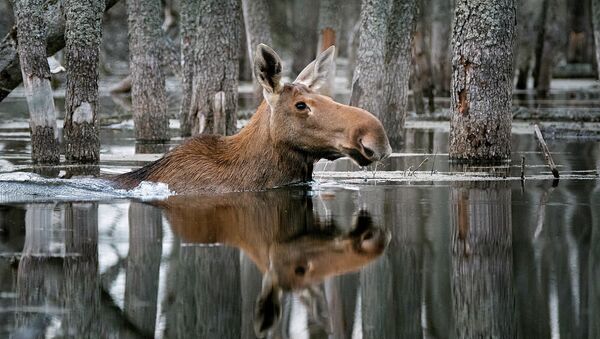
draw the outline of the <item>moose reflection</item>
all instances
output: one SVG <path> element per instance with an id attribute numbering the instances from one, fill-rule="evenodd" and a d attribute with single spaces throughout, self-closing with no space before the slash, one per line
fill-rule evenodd
<path id="1" fill-rule="evenodd" d="M 304 191 L 287 189 L 258 193 L 249 192 L 214 196 L 175 196 L 157 204 L 162 207 L 175 234 L 185 243 L 207 244 L 220 243 L 238 248 L 254 262 L 262 274 L 262 288 L 256 301 L 254 327 L 257 337 L 265 336 L 269 330 L 277 326 L 282 312 L 282 297 L 284 292 L 295 291 L 302 295 L 309 310 L 319 308 L 312 306 L 326 304 L 324 297 L 317 285 L 328 277 L 358 270 L 382 254 L 390 239 L 390 232 L 375 225 L 369 213 L 363 209 L 356 213 L 351 226 L 337 225 L 333 218 L 321 216 L 313 210 L 311 197 Z"/>

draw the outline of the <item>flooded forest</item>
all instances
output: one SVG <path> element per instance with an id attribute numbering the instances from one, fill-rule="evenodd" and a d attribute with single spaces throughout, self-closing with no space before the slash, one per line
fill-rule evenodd
<path id="1" fill-rule="evenodd" d="M 394 338 L 600 338 L 600 0 L 0 0 L 0 338 Z"/>

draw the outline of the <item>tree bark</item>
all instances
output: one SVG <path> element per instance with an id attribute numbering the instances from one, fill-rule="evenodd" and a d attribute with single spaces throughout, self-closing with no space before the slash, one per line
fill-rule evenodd
<path id="1" fill-rule="evenodd" d="M 542 6 L 538 29 L 539 29 L 536 50 L 536 61 L 533 74 L 534 78 L 534 86 L 536 89 L 536 94 L 540 97 L 546 97 L 549 93 L 553 69 L 561 56 L 566 46 L 566 41 L 564 32 L 566 24 L 566 5 L 564 0 L 544 0 Z"/>
<path id="2" fill-rule="evenodd" d="M 46 56 L 46 46 L 47 26 L 43 14 L 43 0 L 17 0 L 14 4 L 17 21 L 18 52 L 30 116 L 31 143 L 32 147 L 31 155 L 34 163 L 45 164 L 59 164 L 60 154 L 58 138 L 58 130 L 56 124 L 56 111 L 53 99 L 53 93 L 50 83 L 50 72 Z"/>
<path id="3" fill-rule="evenodd" d="M 272 42 L 271 31 L 270 27 L 268 5 L 266 0 L 242 0 L 242 5 L 245 29 L 246 31 L 246 44 L 248 53 L 248 57 L 252 71 L 252 75 L 255 97 L 258 102 L 263 101 L 262 88 L 256 80 L 253 71 L 253 58 L 256 47 L 261 43 L 271 46 Z"/>
<path id="4" fill-rule="evenodd" d="M 481 0 L 474 1 L 458 0 L 456 7 L 453 35 L 453 75 L 452 79 L 450 139 L 449 154 L 451 159 L 463 162 L 494 162 L 509 159 L 511 148 L 511 109 L 513 80 L 513 52 L 515 21 L 515 6 L 513 0 L 505 0 L 492 2 Z"/>
<path id="5" fill-rule="evenodd" d="M 225 134 L 230 135 L 236 132 L 238 88 L 239 59 L 240 9 L 239 2 L 235 0 L 220 1 L 216 0 L 201 1 L 197 13 L 201 13 L 195 33 L 194 52 L 194 68 L 193 93 L 187 119 L 191 127 L 192 134 L 204 133 L 213 134 Z M 225 97 L 223 110 L 225 115 L 224 128 L 217 128 L 219 117 L 215 116 L 214 109 L 215 105 L 214 101 L 218 92 L 223 92 Z"/>
<path id="6" fill-rule="evenodd" d="M 453 14 L 453 6 L 454 0 L 432 0 L 431 4 L 431 59 L 433 84 L 436 96 L 450 96 L 450 88 L 452 71 L 450 43 L 451 38 L 450 34 L 452 26 Z"/>
<path id="7" fill-rule="evenodd" d="M 193 90 L 194 66 L 194 50 L 195 32 L 197 29 L 198 11 L 200 0 L 182 0 L 180 4 L 181 8 L 180 28 L 181 50 L 182 78 L 182 95 L 180 113 L 180 134 L 184 137 L 191 136 L 192 130 L 192 125 L 189 119 L 189 113 L 191 109 L 191 102 Z"/>
<path id="8" fill-rule="evenodd" d="M 14 89 L 22 82 L 22 75 L 20 69 L 16 28 L 12 28 L 0 43 L 0 103 Z M 64 33 L 64 28 L 65 24 L 59 0 L 53 0 L 46 3 L 43 14 L 43 18 L 47 23 L 46 48 L 46 56 L 53 55 L 65 46 Z M 120 0 L 106 0 L 105 12 L 109 9 Z"/>
<path id="9" fill-rule="evenodd" d="M 163 50 L 162 12 L 160 0 L 127 0 L 128 8 L 129 39 L 130 51 L 130 65 L 132 80 L 132 102 L 136 139 L 140 141 L 164 141 L 169 139 L 168 132 L 168 121 L 166 101 L 165 74 L 161 67 L 161 54 Z"/>
<path id="10" fill-rule="evenodd" d="M 335 0 L 323 0 L 320 2 L 319 13 L 319 21 L 318 26 L 319 34 L 317 50 L 317 54 L 336 44 L 338 38 L 337 33 L 339 29 L 338 14 L 340 7 L 339 1 Z M 320 89 L 320 93 L 330 96 L 333 96 L 336 69 L 334 61 L 326 82 Z M 336 55 L 338 52 L 336 49 Z"/>
<path id="11" fill-rule="evenodd" d="M 99 163 L 100 142 L 98 124 L 98 71 L 99 49 L 102 32 L 102 16 L 105 5 L 105 0 L 95 0 L 84 2 L 73 0 L 66 0 L 65 4 L 66 28 L 65 26 L 67 83 L 65 102 L 64 138 L 65 146 L 65 157 L 67 161 L 79 163 Z"/>
<path id="12" fill-rule="evenodd" d="M 357 66 L 354 73 L 350 104 L 369 111 L 380 118 L 386 131 L 392 147 L 398 147 L 402 141 L 402 134 L 406 110 L 408 91 L 408 84 L 411 65 L 411 53 L 412 33 L 415 21 L 417 9 L 415 0 L 395 1 L 378 0 L 374 1 L 364 0 L 361 12 L 361 23 L 359 48 L 357 58 Z"/>
<path id="13" fill-rule="evenodd" d="M 413 97 L 415 105 L 415 112 L 418 114 L 425 114 L 425 100 L 427 100 L 428 110 L 431 114 L 434 110 L 433 86 L 432 79 L 432 66 L 430 52 L 430 48 L 431 32 L 429 26 L 430 17 L 426 10 L 430 5 L 429 1 L 419 0 L 420 13 L 418 20 L 416 20 L 416 25 L 412 47 L 412 63 L 411 68 L 412 72 L 410 80 L 413 91 Z"/>
<path id="14" fill-rule="evenodd" d="M 317 30 L 314 28 L 318 26 L 319 12 L 319 3 L 315 0 L 298 0 L 292 2 L 292 36 L 293 34 L 292 51 L 293 58 L 292 63 L 292 72 L 291 77 L 295 78 L 308 64 L 314 60 L 316 56 L 314 46 L 317 46 L 318 42 Z"/>
<path id="15" fill-rule="evenodd" d="M 519 4 L 517 13 L 518 17 L 516 30 L 515 62 L 515 71 L 517 74 L 517 79 L 516 88 L 522 90 L 527 89 L 527 83 L 533 62 L 535 42 L 538 28 L 533 19 L 540 15 L 541 0 L 529 0 L 523 1 Z"/>
<path id="16" fill-rule="evenodd" d="M 592 14 L 593 30 L 595 46 L 597 73 L 600 80 L 600 0 L 592 0 Z"/>

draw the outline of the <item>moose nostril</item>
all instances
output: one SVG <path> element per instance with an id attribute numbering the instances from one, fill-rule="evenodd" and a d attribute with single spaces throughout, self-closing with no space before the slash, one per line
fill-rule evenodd
<path id="1" fill-rule="evenodd" d="M 368 240 L 372 239 L 374 235 L 373 232 L 369 230 L 369 231 L 366 232 L 363 236 L 363 240 Z"/>
<path id="2" fill-rule="evenodd" d="M 369 148 L 365 146 L 361 139 L 358 139 L 359 143 L 363 149 L 364 152 L 366 156 L 370 158 L 374 156 L 375 154 L 375 152 Z"/>

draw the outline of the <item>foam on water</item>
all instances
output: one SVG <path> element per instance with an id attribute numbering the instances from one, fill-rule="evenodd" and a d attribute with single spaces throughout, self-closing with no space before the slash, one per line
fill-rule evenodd
<path id="1" fill-rule="evenodd" d="M 120 199 L 136 199 L 145 201 L 165 199 L 174 193 L 169 190 L 168 185 L 163 183 L 143 182 L 135 188 L 130 190 L 115 188 L 110 181 L 96 178 L 56 179 L 45 178 L 37 174 L 25 172 L 0 173 L 0 203 L 15 203 L 49 201 L 94 201 Z"/>

